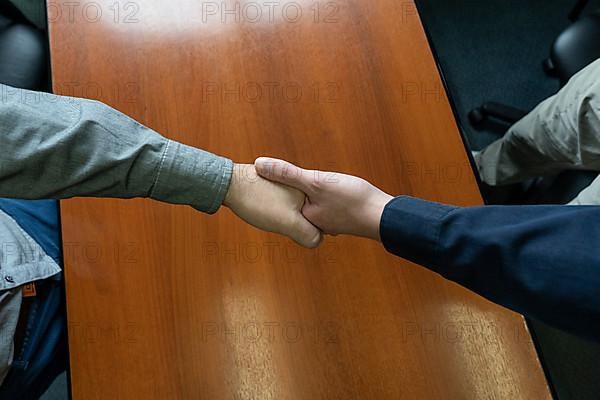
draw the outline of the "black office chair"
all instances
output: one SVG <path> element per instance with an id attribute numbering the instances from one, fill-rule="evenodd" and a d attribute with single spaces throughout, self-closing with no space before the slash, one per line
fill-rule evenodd
<path id="1" fill-rule="evenodd" d="M 26 89 L 43 91 L 48 89 L 49 76 L 48 59 L 49 61 L 47 40 L 44 33 L 31 24 L 21 12 L 7 0 L 0 0 L 0 83 L 6 84 L 15 87 Z"/>
<path id="2" fill-rule="evenodd" d="M 548 75 L 557 78 L 563 87 L 572 76 L 600 57 L 600 9 L 582 18 L 579 17 L 589 0 L 579 0 L 568 17 L 575 22 L 561 34 L 552 45 L 550 57 L 543 62 L 544 69 Z M 490 118 L 510 126 L 525 116 L 528 112 L 511 106 L 493 102 L 487 102 L 469 113 L 469 120 L 476 129 L 481 129 Z"/>

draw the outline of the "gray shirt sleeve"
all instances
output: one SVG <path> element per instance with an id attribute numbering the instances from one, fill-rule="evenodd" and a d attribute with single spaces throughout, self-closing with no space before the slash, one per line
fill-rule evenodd
<path id="1" fill-rule="evenodd" d="M 230 183 L 233 165 L 232 161 L 168 139 L 121 113 L 99 102 L 18 89 L 0 84 L 0 197 L 28 199 L 64 199 L 78 196 L 122 198 L 147 197 L 169 203 L 190 205 L 200 211 L 214 214 L 222 203 Z"/>

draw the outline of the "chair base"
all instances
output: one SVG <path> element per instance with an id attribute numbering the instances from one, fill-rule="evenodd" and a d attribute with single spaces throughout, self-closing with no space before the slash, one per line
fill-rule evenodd
<path id="1" fill-rule="evenodd" d="M 488 118 L 493 118 L 510 125 L 514 124 L 525 116 L 527 112 L 510 106 L 492 102 L 487 102 L 480 107 L 473 109 L 468 115 L 470 123 L 477 128 L 481 128 Z"/>

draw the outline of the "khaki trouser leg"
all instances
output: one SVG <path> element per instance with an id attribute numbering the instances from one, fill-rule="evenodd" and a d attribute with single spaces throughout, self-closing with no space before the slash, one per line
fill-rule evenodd
<path id="1" fill-rule="evenodd" d="M 600 170 L 600 58 L 578 73 L 555 95 L 541 103 L 530 113 L 511 127 L 503 138 L 493 143 L 475 157 L 481 179 L 489 185 L 500 185 L 514 183 L 538 176 L 555 173 L 567 169 L 581 169 Z"/>
<path id="2" fill-rule="evenodd" d="M 598 177 L 572 201 L 568 205 L 600 205 L 600 177 Z"/>

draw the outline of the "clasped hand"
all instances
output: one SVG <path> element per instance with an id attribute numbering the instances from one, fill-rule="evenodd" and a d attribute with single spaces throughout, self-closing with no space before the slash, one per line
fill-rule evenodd
<path id="1" fill-rule="evenodd" d="M 380 240 L 379 225 L 383 210 L 392 197 L 363 179 L 349 175 L 304 169 L 282 160 L 267 158 L 258 158 L 254 164 L 235 164 L 232 179 L 224 204 L 245 221 L 262 230 L 286 235 L 304 247 L 315 248 L 320 244 L 323 234 L 337 235 L 346 234 Z"/>

